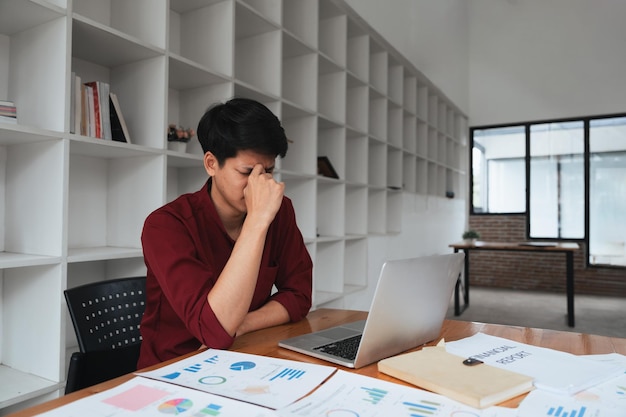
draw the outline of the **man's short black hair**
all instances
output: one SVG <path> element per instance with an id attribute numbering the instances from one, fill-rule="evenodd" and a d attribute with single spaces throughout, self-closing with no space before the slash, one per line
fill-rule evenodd
<path id="1" fill-rule="evenodd" d="M 204 153 L 211 151 L 222 167 L 226 159 L 236 156 L 239 150 L 250 150 L 265 155 L 285 157 L 287 151 L 288 143 L 284 130 L 278 118 L 263 104 L 255 100 L 244 98 L 234 98 L 226 102 L 215 104 L 208 108 L 198 124 L 197 135 Z"/>

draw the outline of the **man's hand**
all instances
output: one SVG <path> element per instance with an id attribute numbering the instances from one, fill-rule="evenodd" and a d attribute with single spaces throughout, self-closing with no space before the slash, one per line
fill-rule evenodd
<path id="1" fill-rule="evenodd" d="M 248 177 L 248 184 L 244 190 L 244 194 L 247 210 L 247 220 L 267 226 L 272 222 L 281 205 L 285 187 L 284 183 L 275 181 L 271 173 L 266 173 L 264 167 L 260 164 L 256 164 Z"/>

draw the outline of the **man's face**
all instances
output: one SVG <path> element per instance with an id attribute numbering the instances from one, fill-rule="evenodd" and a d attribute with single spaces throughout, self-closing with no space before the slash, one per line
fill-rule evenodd
<path id="1" fill-rule="evenodd" d="M 221 213 L 234 215 L 237 214 L 242 214 L 247 212 L 244 195 L 244 190 L 247 185 L 249 176 L 255 165 L 261 164 L 267 173 L 273 173 L 275 165 L 275 157 L 261 154 L 248 150 L 243 151 L 239 151 L 235 157 L 226 159 L 224 165 L 220 167 L 213 155 L 205 156 L 205 165 L 209 174 L 213 179 L 213 183 L 211 195 L 215 205 Z"/>

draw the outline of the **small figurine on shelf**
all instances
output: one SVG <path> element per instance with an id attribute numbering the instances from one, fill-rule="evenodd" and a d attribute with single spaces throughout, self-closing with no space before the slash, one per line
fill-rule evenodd
<path id="1" fill-rule="evenodd" d="M 175 124 L 169 124 L 168 129 L 167 135 L 168 145 L 168 149 L 180 152 L 185 152 L 187 144 L 192 137 L 195 136 L 195 131 L 191 128 L 185 129 Z"/>

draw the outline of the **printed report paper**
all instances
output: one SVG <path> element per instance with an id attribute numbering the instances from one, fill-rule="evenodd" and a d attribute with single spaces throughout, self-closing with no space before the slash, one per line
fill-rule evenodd
<path id="1" fill-rule="evenodd" d="M 581 400 L 573 396 L 560 395 L 540 390 L 534 390 L 522 401 L 518 408 L 518 417 L 561 417 L 565 416 L 582 417 L 624 417 L 626 414 L 626 409 L 623 404 L 621 407 L 613 404 L 600 401 Z"/>
<path id="2" fill-rule="evenodd" d="M 229 417 L 275 417 L 276 415 L 272 410 L 176 385 L 141 377 L 136 377 L 118 386 L 100 393 L 89 396 L 41 414 L 44 417 L 150 417 L 162 415 L 180 415 L 208 417 L 212 416 Z"/>
<path id="3" fill-rule="evenodd" d="M 218 349 L 209 349 L 190 357 L 153 371 L 137 373 L 138 375 L 163 381 L 275 409 L 286 406 L 312 391 L 335 371 L 335 367 L 300 362 Z"/>
<path id="4" fill-rule="evenodd" d="M 447 398 L 441 395 L 419 389 L 349 372 L 339 370 L 320 387 L 310 395 L 282 409 L 276 410 L 276 414 L 281 417 L 315 417 L 319 416 L 332 417 L 380 417 L 403 416 L 432 417 L 438 416 L 473 417 L 515 417 L 517 409 L 493 406 L 482 410 L 476 409 Z"/>
<path id="5" fill-rule="evenodd" d="M 583 356 L 579 356 L 551 349 L 538 347 L 482 333 L 478 333 L 472 336 L 456 341 L 446 343 L 446 350 L 450 353 L 465 357 L 471 357 L 479 359 L 488 364 L 530 376 L 535 378 L 535 387 L 560 394 L 571 395 L 583 390 L 620 375 L 623 371 L 622 367 L 588 359 Z"/>

